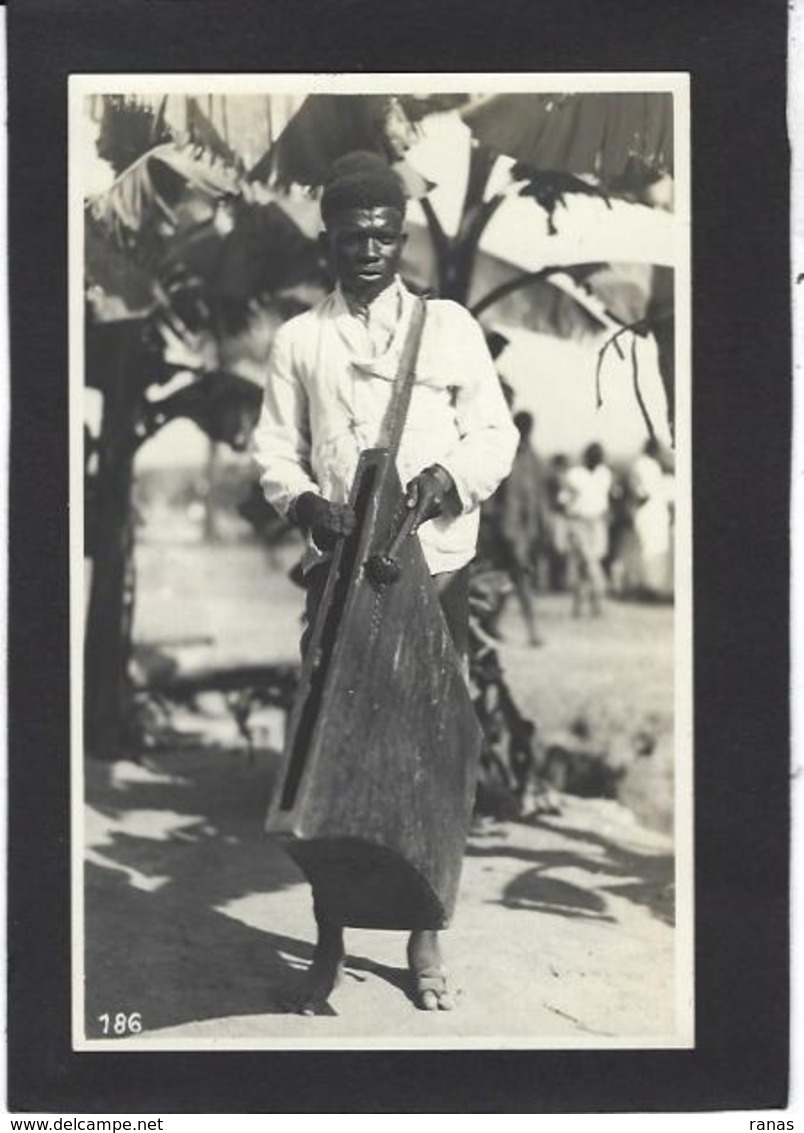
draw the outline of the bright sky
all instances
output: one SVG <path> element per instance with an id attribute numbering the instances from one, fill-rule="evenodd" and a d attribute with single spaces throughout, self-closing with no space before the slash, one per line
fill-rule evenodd
<path id="1" fill-rule="evenodd" d="M 516 392 L 514 410 L 527 409 L 536 419 L 533 440 L 535 449 L 547 456 L 562 452 L 574 459 L 591 440 L 599 441 L 609 456 L 625 460 L 638 453 L 647 439 L 648 433 L 633 391 L 629 345 L 622 361 L 613 350 L 607 351 L 601 374 L 602 407 L 596 407 L 595 374 L 598 357 L 598 343 L 582 343 L 505 326 L 504 332 L 511 342 L 499 359 L 500 371 Z M 638 340 L 639 377 L 642 395 L 659 436 L 669 442 L 666 401 L 655 358 L 655 347 L 652 341 Z"/>

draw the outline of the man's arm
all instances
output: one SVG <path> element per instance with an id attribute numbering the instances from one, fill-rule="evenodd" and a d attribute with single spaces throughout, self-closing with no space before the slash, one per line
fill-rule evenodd
<path id="1" fill-rule="evenodd" d="M 308 400 L 306 391 L 293 365 L 292 351 L 286 329 L 282 327 L 277 332 L 270 351 L 262 411 L 253 439 L 255 460 L 261 471 L 260 482 L 266 498 L 283 515 L 287 516 L 296 500 L 304 493 L 321 494 L 311 469 L 311 441 Z"/>
<path id="2" fill-rule="evenodd" d="M 355 526 L 355 517 L 349 505 L 332 503 L 322 497 L 311 467 L 311 441 L 308 396 L 293 364 L 292 343 L 287 343 L 287 333 L 280 328 L 274 340 L 269 358 L 263 407 L 254 438 L 254 456 L 261 470 L 260 482 L 265 496 L 279 512 L 312 536 L 314 544 L 321 550 L 330 551 L 339 537 L 350 534 Z"/>
<path id="3" fill-rule="evenodd" d="M 451 476 L 462 512 L 471 510 L 490 497 L 511 469 L 519 440 L 519 436 L 501 389 L 501 385 L 479 324 L 466 312 L 461 309 L 453 332 L 460 337 L 461 383 L 458 387 L 455 409 L 460 438 L 438 462 Z"/>

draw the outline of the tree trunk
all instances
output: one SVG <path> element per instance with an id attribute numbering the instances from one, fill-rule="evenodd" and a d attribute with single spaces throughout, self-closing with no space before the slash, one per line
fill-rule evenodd
<path id="1" fill-rule="evenodd" d="M 420 202 L 425 215 L 435 254 L 438 292 L 441 298 L 451 299 L 467 306 L 478 248 L 486 226 L 503 199 L 499 194 L 486 201 L 483 198 L 489 177 L 496 161 L 496 155 L 481 146 L 476 146 L 471 150 L 468 180 L 459 229 L 454 238 L 448 238 L 428 198 L 424 197 Z"/>
<path id="2" fill-rule="evenodd" d="M 498 156 L 482 146 L 473 146 L 470 152 L 469 173 L 459 229 L 453 245 L 453 252 L 450 268 L 450 285 L 446 296 L 467 307 L 479 244 L 486 227 L 502 200 L 500 194 L 484 200 L 489 179 Z"/>
<path id="3" fill-rule="evenodd" d="M 203 539 L 206 544 L 214 544 L 218 539 L 217 522 L 217 490 L 218 446 L 214 440 L 210 439 L 208 445 L 204 484 L 204 498 Z"/>
<path id="4" fill-rule="evenodd" d="M 671 432 L 675 434 L 675 275 L 671 268 L 655 266 L 653 270 L 653 284 L 651 297 L 646 314 L 646 321 L 653 333 L 658 347 L 658 362 L 660 374 L 666 393 Z"/>
<path id="5" fill-rule="evenodd" d="M 137 446 L 135 430 L 139 415 L 144 381 L 144 355 L 140 345 L 141 324 L 120 324 L 88 329 L 88 339 L 95 333 L 95 351 L 88 345 L 88 364 L 103 368 L 103 415 L 98 447 L 97 505 L 91 588 L 86 621 L 85 652 L 84 728 L 87 753 L 98 759 L 112 760 L 120 757 L 126 742 L 126 727 L 131 718 L 131 687 L 128 673 L 134 597 L 134 537 L 131 498 L 134 458 Z"/>
<path id="6" fill-rule="evenodd" d="M 658 347 L 658 365 L 667 400 L 668 414 L 671 436 L 675 437 L 675 317 L 671 315 L 652 323 L 652 330 Z"/>

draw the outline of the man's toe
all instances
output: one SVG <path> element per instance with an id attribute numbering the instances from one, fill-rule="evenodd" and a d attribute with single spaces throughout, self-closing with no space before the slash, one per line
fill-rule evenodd
<path id="1" fill-rule="evenodd" d="M 422 1010 L 429 1011 L 434 1011 L 438 1010 L 439 1004 L 438 997 L 433 990 L 428 989 L 421 992 L 419 999 L 419 1004 Z"/>
<path id="2" fill-rule="evenodd" d="M 441 967 L 412 973 L 414 981 L 415 993 L 415 1002 L 420 1009 L 427 1011 L 452 1010 L 455 1004 L 448 989 L 446 973 Z"/>

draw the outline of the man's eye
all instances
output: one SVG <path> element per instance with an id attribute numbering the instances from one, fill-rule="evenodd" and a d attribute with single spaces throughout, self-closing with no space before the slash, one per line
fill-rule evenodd
<path id="1" fill-rule="evenodd" d="M 366 247 L 371 243 L 377 244 L 385 248 L 390 248 L 394 246 L 396 242 L 396 237 L 391 234 L 379 234 L 371 236 L 367 236 L 363 234 L 356 234 L 352 235 L 344 235 L 340 241 L 340 245 L 343 249 L 351 252 L 360 250 Z"/>

